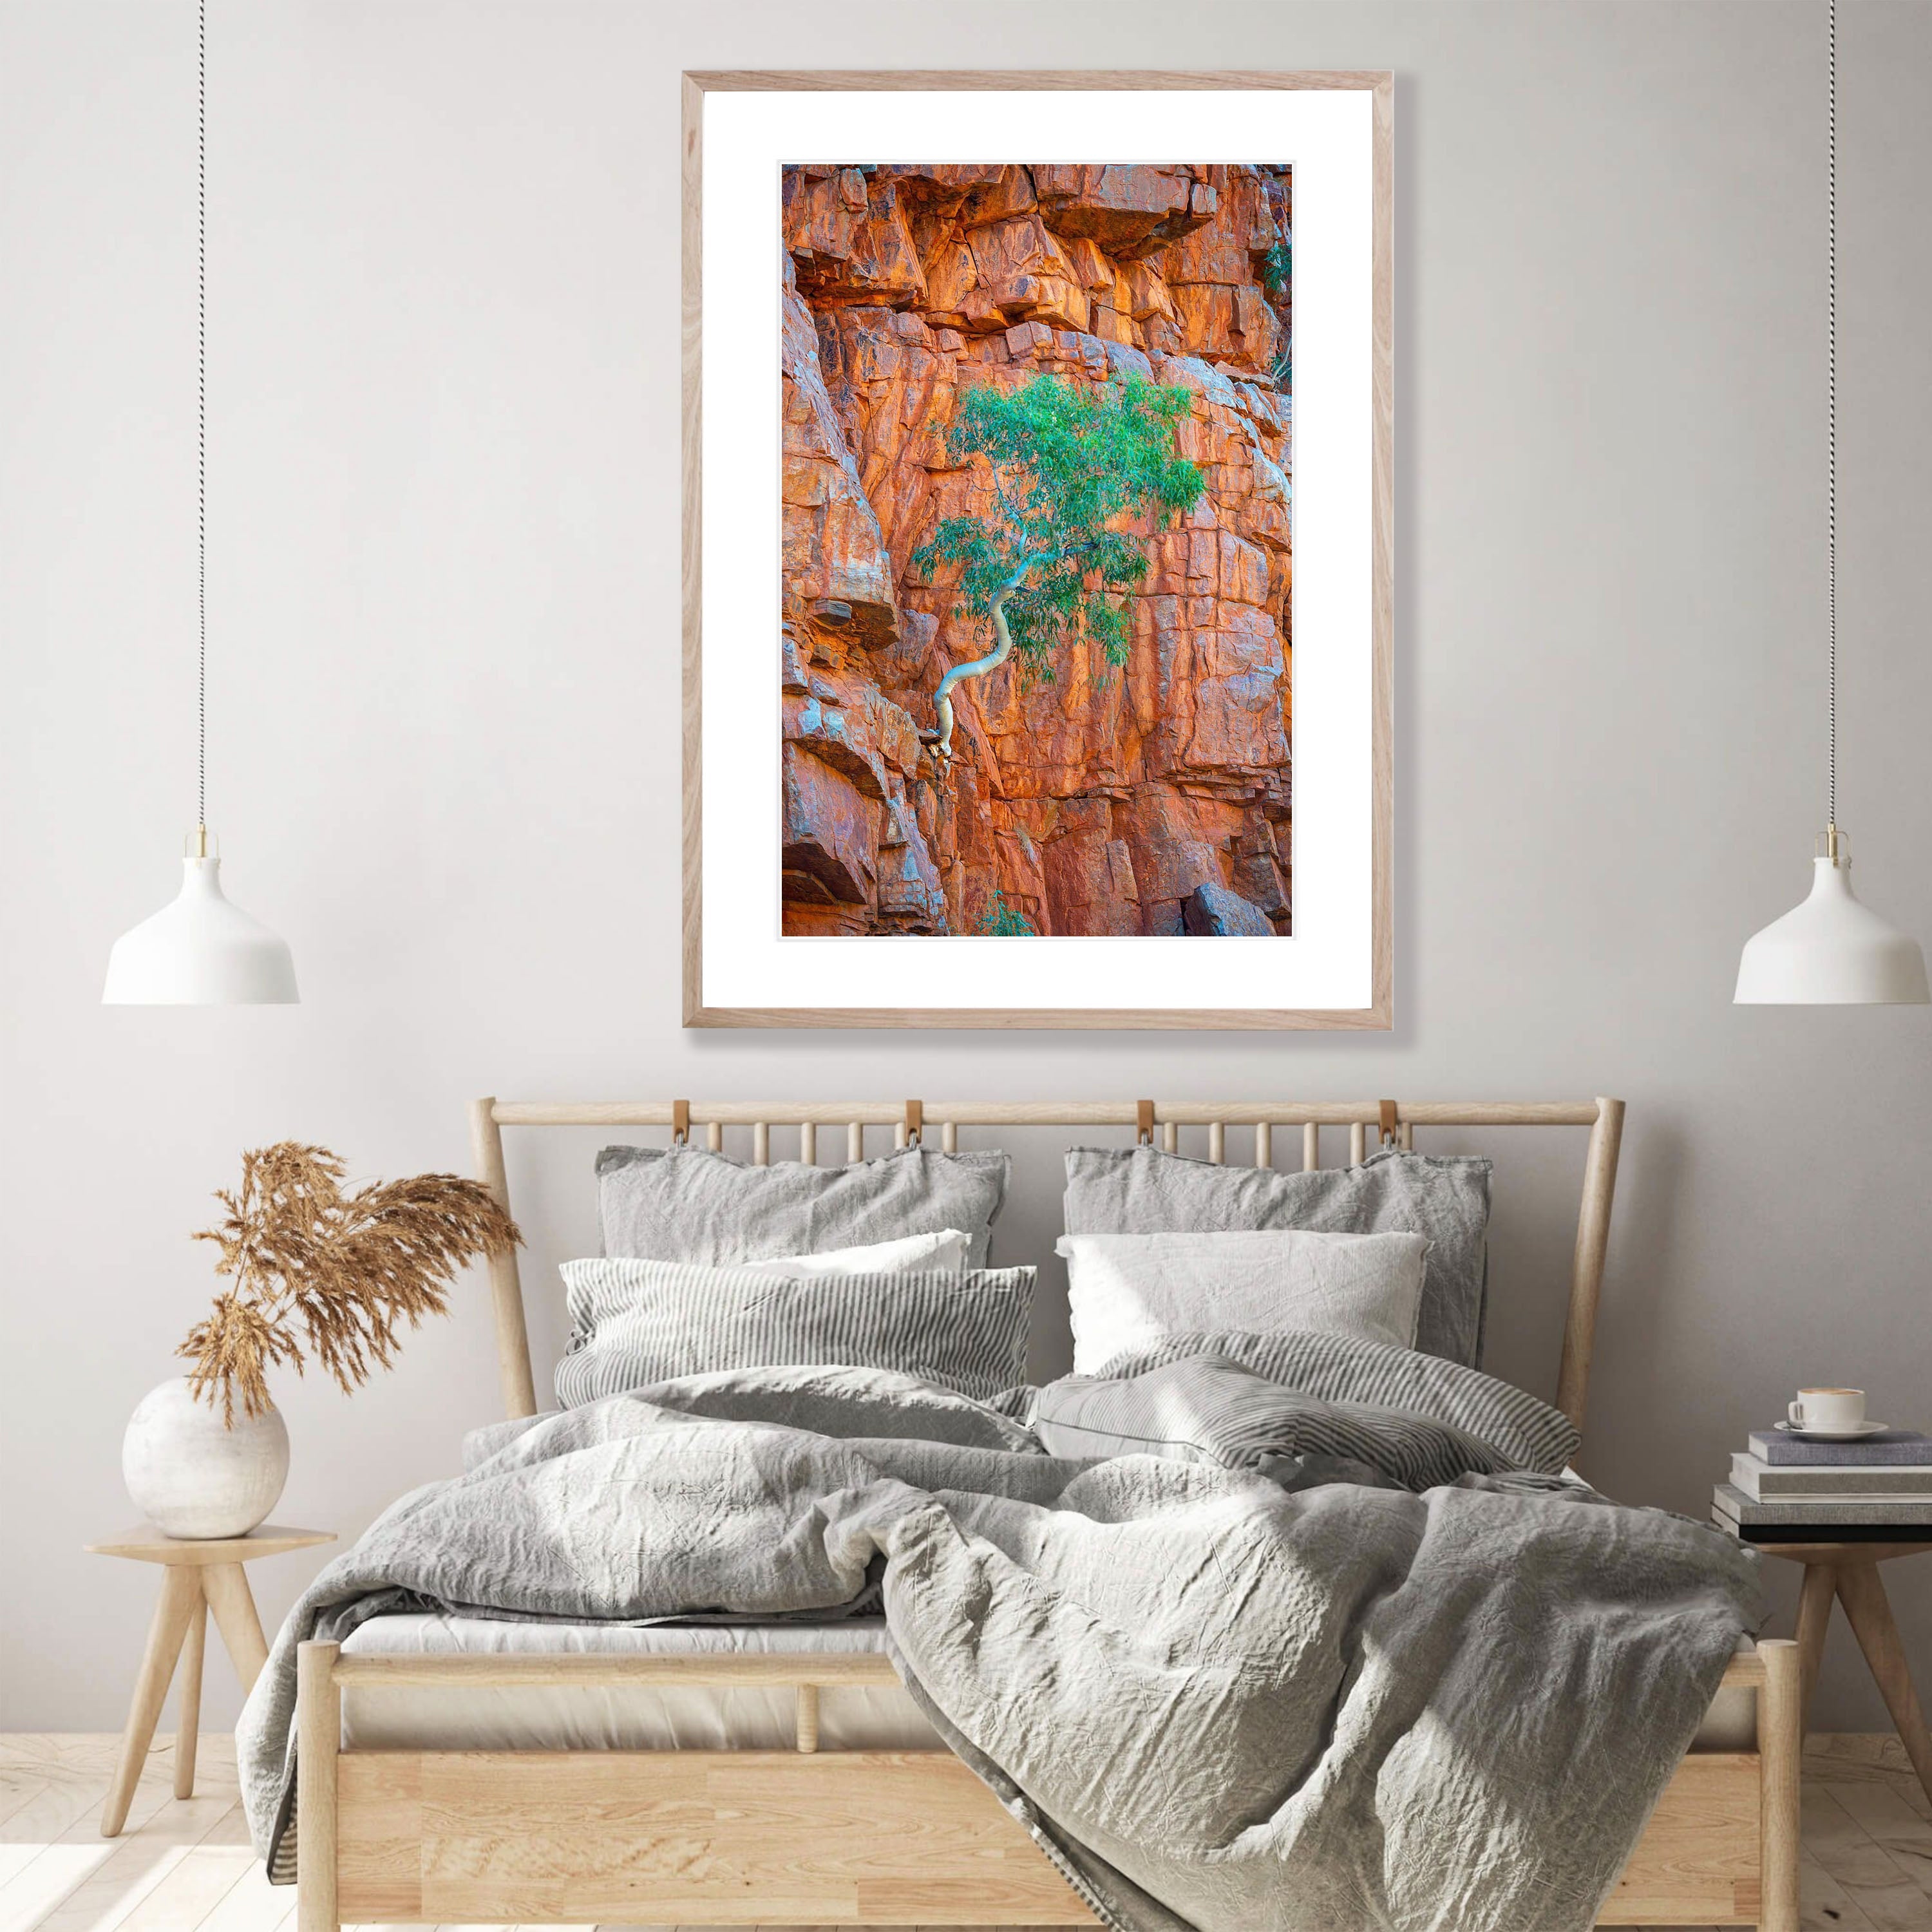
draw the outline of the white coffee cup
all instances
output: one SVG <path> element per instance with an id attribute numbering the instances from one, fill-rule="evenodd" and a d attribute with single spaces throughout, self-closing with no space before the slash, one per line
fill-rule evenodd
<path id="1" fill-rule="evenodd" d="M 1821 1432 L 1849 1433 L 1857 1430 L 1865 1420 L 1866 1393 L 1861 1390 L 1831 1388 L 1800 1388 L 1796 1400 L 1788 1406 L 1788 1419 L 1794 1428 Z"/>

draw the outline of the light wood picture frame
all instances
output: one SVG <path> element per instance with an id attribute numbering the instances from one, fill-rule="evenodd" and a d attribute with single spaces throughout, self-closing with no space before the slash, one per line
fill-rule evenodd
<path id="1" fill-rule="evenodd" d="M 698 1027 L 1385 1029 L 1393 1024 L 1393 76 L 1381 72 L 687 73 L 682 114 L 683 1022 Z M 1128 870 L 1127 898 L 1066 924 L 1060 896 L 1011 901 L 956 856 L 913 877 L 934 814 L 961 809 L 932 776 L 954 773 L 931 693 L 908 703 L 922 746 L 868 790 L 884 843 L 902 845 L 910 896 L 884 916 L 884 887 L 838 883 L 884 875 L 788 843 L 781 684 L 796 682 L 793 704 L 813 704 L 794 658 L 772 679 L 783 616 L 780 337 L 784 193 L 874 194 L 871 178 L 1006 175 L 1058 178 L 1157 172 L 1211 184 L 1270 172 L 1293 183 L 1294 375 L 1292 400 L 1294 561 L 1277 572 L 1282 640 L 1300 644 L 1280 730 L 1294 733 L 1258 843 L 1214 821 L 1189 846 L 1281 884 L 1253 902 L 1180 884 L 1134 884 L 1117 810 L 1126 786 L 1107 787 L 1084 864 Z M 1188 310 L 1153 366 L 1268 383 L 1234 321 L 1234 366 L 1195 356 L 1202 327 Z M 1013 665 L 958 692 L 961 743 L 1036 669 L 1021 635 Z M 1049 373 L 1100 340 L 1066 327 L 1048 284 L 1035 322 L 1014 322 Z M 953 634 L 927 658 L 926 682 L 971 656 Z M 1142 154 L 1149 142 L 1200 162 L 1095 161 Z M 1012 307 L 977 320 L 983 353 Z M 1106 327 L 1105 287 L 1091 280 L 1093 328 Z M 1234 938 L 1211 952 L 1182 943 L 1182 933 Z M 1095 390 L 1131 376 L 1111 354 Z M 1212 783 L 1172 788 L 1206 797 L 1201 815 L 1218 810 Z M 1029 864 L 1051 848 L 1012 830 Z M 1156 528 L 1131 510 L 1110 529 Z M 826 622 L 850 622 L 851 605 L 830 602 Z M 1143 245 L 1115 248 L 1118 272 Z M 1274 664 L 1285 694 L 1290 651 Z"/>

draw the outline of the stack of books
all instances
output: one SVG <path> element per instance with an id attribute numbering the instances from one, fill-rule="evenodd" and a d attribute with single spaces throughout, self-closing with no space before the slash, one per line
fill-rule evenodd
<path id="1" fill-rule="evenodd" d="M 1752 1432 L 1749 1451 L 1732 1455 L 1731 1481 L 1716 1486 L 1712 1519 L 1717 1526 L 1752 1542 L 1831 1540 L 1848 1534 L 1932 1541 L 1932 1438 L 1916 1430 L 1888 1430 L 1850 1441 L 1809 1440 L 1775 1430 Z"/>

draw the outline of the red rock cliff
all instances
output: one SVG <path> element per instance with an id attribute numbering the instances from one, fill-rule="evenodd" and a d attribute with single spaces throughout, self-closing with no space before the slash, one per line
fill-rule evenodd
<path id="1" fill-rule="evenodd" d="M 783 928 L 787 934 L 965 934 L 1029 928 L 1042 934 L 1287 933 L 1289 928 L 1290 401 L 1287 394 L 1288 172 L 1284 166 L 821 166 L 784 171 Z M 1208 486 L 1180 527 L 1148 533 L 1148 573 L 1131 598 L 1131 656 L 1120 671 L 1078 640 L 1060 650 L 1049 682 L 1012 662 L 959 688 L 953 758 L 933 757 L 934 691 L 947 667 L 985 654 L 986 622 L 954 614 L 956 566 L 924 575 L 910 560 L 940 518 L 989 510 L 992 492 L 983 465 L 955 464 L 944 434 L 963 386 L 1015 386 L 1048 372 L 1087 386 L 1133 373 L 1193 394 L 1177 439 Z"/>

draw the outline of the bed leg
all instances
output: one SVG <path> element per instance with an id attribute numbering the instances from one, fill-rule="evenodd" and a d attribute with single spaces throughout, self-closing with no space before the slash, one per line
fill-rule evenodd
<path id="1" fill-rule="evenodd" d="M 308 1642 L 298 1648 L 297 1932 L 340 1932 L 337 1879 L 337 1764 L 340 1734 L 340 1694 L 333 1680 L 340 1646 L 332 1642 Z"/>
<path id="2" fill-rule="evenodd" d="M 1760 1932 L 1798 1932 L 1798 1876 L 1801 1766 L 1803 1743 L 1802 1666 L 1798 1646 L 1788 1640 L 1762 1640 L 1757 1646 L 1766 1676 L 1759 1700 L 1758 1738 L 1761 1780 L 1760 1862 Z"/>

